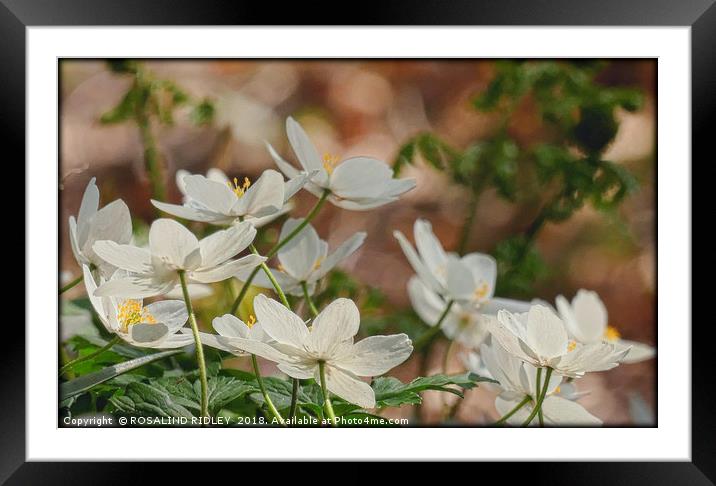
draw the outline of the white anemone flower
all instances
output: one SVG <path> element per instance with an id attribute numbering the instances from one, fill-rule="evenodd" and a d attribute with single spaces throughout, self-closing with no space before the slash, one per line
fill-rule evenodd
<path id="1" fill-rule="evenodd" d="M 461 355 L 461 359 L 466 369 L 480 376 L 488 378 L 495 379 L 478 352 L 471 351 L 465 354 Z M 552 393 L 553 396 L 557 396 L 571 401 L 575 401 L 591 393 L 588 391 L 579 391 L 576 386 L 574 381 L 562 381 L 556 389 Z M 486 381 L 483 386 L 489 390 L 498 392 L 502 389 L 497 385 Z M 487 339 L 482 346 L 498 346 L 503 353 L 505 349 L 497 344 L 492 344 L 491 339 Z"/>
<path id="2" fill-rule="evenodd" d="M 231 314 L 226 314 L 222 316 L 214 318 L 212 325 L 217 334 L 200 332 L 201 342 L 204 344 L 211 347 L 232 353 L 237 356 L 246 356 L 250 354 L 243 350 L 243 344 L 246 340 L 263 343 L 273 343 L 274 341 L 263 330 L 263 328 L 253 315 L 245 322 Z M 190 329 L 185 329 L 184 333 L 190 333 Z"/>
<path id="3" fill-rule="evenodd" d="M 633 341 L 621 339 L 621 335 L 615 327 L 608 325 L 608 315 L 606 307 L 596 292 L 580 289 L 571 303 L 561 295 L 556 298 L 557 309 L 569 332 L 577 341 L 585 344 L 598 343 L 605 341 L 614 344 L 617 349 L 631 348 L 622 363 L 634 363 L 655 357 L 655 349 L 651 346 Z"/>
<path id="4" fill-rule="evenodd" d="M 353 339 L 359 330 L 360 318 L 358 309 L 353 301 L 341 297 L 328 305 L 311 322 L 308 328 L 301 318 L 279 303 L 261 294 L 254 299 L 254 308 L 257 319 L 263 325 L 263 331 L 276 343 L 270 344 L 246 339 L 240 346 L 245 351 L 278 363 L 278 369 L 293 378 L 320 380 L 320 365 L 325 366 L 326 384 L 329 391 L 343 399 L 364 408 L 375 408 L 375 394 L 370 385 L 358 377 L 379 376 L 405 361 L 414 350 L 410 340 L 406 334 L 370 336 L 354 344 Z"/>
<path id="5" fill-rule="evenodd" d="M 303 296 L 302 284 L 306 284 L 309 296 L 315 292 L 317 282 L 328 274 L 336 265 L 356 251 L 362 244 L 366 236 L 366 232 L 357 232 L 337 247 L 332 253 L 328 254 L 328 243 L 320 238 L 314 228 L 309 223 L 301 232 L 280 250 L 277 255 L 279 264 L 277 269 L 272 269 L 272 273 L 284 292 L 296 296 Z M 301 219 L 288 219 L 283 225 L 279 238 L 280 242 L 304 221 Z M 252 284 L 259 287 L 272 289 L 273 285 L 265 274 L 256 274 Z M 244 271 L 237 275 L 238 280 L 246 281 L 250 272 Z"/>
<path id="6" fill-rule="evenodd" d="M 480 348 L 481 365 L 479 368 L 483 375 L 497 380 L 499 384 L 492 384 L 498 393 L 495 402 L 495 406 L 500 415 L 504 416 L 514 409 L 528 397 L 529 401 L 505 421 L 510 425 L 521 425 L 532 413 L 537 392 L 537 368 L 511 355 L 495 341 L 489 345 L 483 344 Z M 563 396 L 561 392 L 563 377 L 553 374 L 550 378 L 542 408 L 545 425 L 560 426 L 574 426 L 601 425 L 602 421 L 590 413 L 579 404 Z M 530 425 L 538 425 L 538 421 L 533 421 Z M 540 382 L 540 388 L 545 385 Z"/>
<path id="7" fill-rule="evenodd" d="M 457 341 L 469 348 L 477 348 L 489 334 L 486 323 L 489 318 L 494 317 L 499 310 L 504 309 L 514 312 L 524 312 L 530 309 L 530 303 L 510 299 L 492 298 L 481 306 L 476 306 L 468 302 L 457 302 L 452 305 L 441 326 L 441 330 L 449 339 Z M 438 294 L 430 289 L 416 274 L 409 281 L 407 287 L 411 305 L 423 322 L 430 326 L 434 326 L 438 321 L 448 303 Z"/>
<path id="8" fill-rule="evenodd" d="M 126 342 L 136 346 L 150 348 L 178 348 L 193 343 L 193 336 L 184 334 L 178 332 L 186 323 L 188 316 L 185 303 L 180 300 L 163 300 L 144 306 L 141 299 L 125 299 L 108 296 L 97 297 L 94 293 L 98 286 L 86 264 L 83 268 L 84 276 L 84 281 L 90 301 L 98 316 L 107 331 L 118 336 Z M 100 276 L 100 284 L 104 283 L 104 278 Z M 117 274 L 123 274 L 123 270 L 118 270 Z"/>
<path id="9" fill-rule="evenodd" d="M 542 305 L 533 305 L 527 313 L 517 314 L 502 310 L 498 312 L 497 318 L 489 320 L 488 327 L 492 335 L 506 351 L 518 358 L 537 367 L 549 367 L 557 374 L 575 378 L 583 376 L 586 372 L 603 371 L 616 367 L 628 353 L 629 348 L 618 348 L 610 343 L 598 343 L 582 344 L 570 340 L 564 322 L 549 308 Z"/>
<path id="10" fill-rule="evenodd" d="M 400 231 L 395 231 L 394 235 L 411 265 L 420 279 L 430 291 L 438 294 L 447 300 L 452 300 L 461 303 L 468 303 L 477 308 L 481 308 L 484 313 L 495 313 L 501 309 L 523 310 L 524 306 L 519 302 L 494 297 L 494 293 L 497 274 L 497 267 L 495 259 L 489 255 L 478 253 L 471 253 L 461 257 L 455 253 L 445 251 L 432 230 L 431 224 L 423 219 L 417 219 L 414 224 L 415 249 Z"/>
<path id="11" fill-rule="evenodd" d="M 252 184 L 248 177 L 240 181 L 235 177 L 232 182 L 221 170 L 213 169 L 206 176 L 182 173 L 181 179 L 177 175 L 177 182 L 181 191 L 185 194 L 183 206 L 152 200 L 152 204 L 159 209 L 172 215 L 189 220 L 219 225 L 230 225 L 245 219 L 256 227 L 264 225 L 290 210 L 289 200 L 307 181 L 309 175 L 301 174 L 286 182 L 280 173 L 271 169 L 267 170 Z"/>
<path id="12" fill-rule="evenodd" d="M 232 226 L 227 229 L 218 231 L 199 241 L 195 235 L 178 222 L 168 219 L 158 219 L 152 223 L 149 234 L 149 249 L 128 245 L 121 245 L 111 241 L 99 241 L 95 243 L 94 250 L 102 259 L 129 273 L 126 277 L 116 278 L 101 285 L 94 293 L 98 296 L 110 296 L 132 298 L 140 298 L 166 294 L 180 285 L 178 271 L 185 272 L 188 283 L 197 283 L 204 284 L 222 281 L 247 268 L 252 269 L 264 262 L 266 257 L 251 254 L 235 260 L 230 260 L 250 245 L 256 234 L 256 229 L 247 221 Z"/>
<path id="13" fill-rule="evenodd" d="M 372 209 L 396 201 L 401 195 L 415 187 L 415 179 L 394 179 L 392 168 L 383 161 L 368 157 L 353 157 L 342 161 L 327 154 L 321 157 L 306 133 L 297 121 L 290 117 L 286 121 L 286 129 L 289 142 L 304 172 L 312 174 L 305 188 L 315 196 L 321 197 L 326 190 L 331 192 L 327 198 L 331 203 L 343 209 L 361 211 Z M 266 144 L 270 154 L 281 171 L 289 178 L 297 177 L 301 172 L 281 157 L 270 144 Z"/>
<path id="14" fill-rule="evenodd" d="M 94 176 L 89 182 L 84 192 L 77 218 L 69 216 L 69 231 L 71 247 L 75 258 L 80 266 L 87 265 L 99 268 L 101 275 L 110 276 L 116 268 L 97 256 L 93 249 L 94 243 L 99 240 L 110 240 L 122 245 L 130 242 L 132 238 L 132 226 L 130 212 L 124 201 L 118 199 L 98 210 L 100 195 Z"/>

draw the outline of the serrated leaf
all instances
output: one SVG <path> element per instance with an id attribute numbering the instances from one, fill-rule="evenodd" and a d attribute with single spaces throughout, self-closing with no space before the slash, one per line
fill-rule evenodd
<path id="1" fill-rule="evenodd" d="M 376 404 L 378 408 L 408 404 L 419 404 L 422 400 L 419 393 L 426 390 L 433 390 L 451 393 L 463 397 L 462 391 L 449 386 L 456 385 L 464 389 L 470 389 L 476 386 L 480 382 L 496 382 L 493 380 L 468 372 L 462 374 L 449 376 L 440 374 L 427 377 L 418 377 L 406 385 L 395 377 L 380 377 L 375 379 L 372 384 L 376 397 Z"/>
<path id="2" fill-rule="evenodd" d="M 218 376 L 209 380 L 208 384 L 209 400 L 209 409 L 216 412 L 226 405 L 237 399 L 245 396 L 256 391 L 257 387 L 250 383 L 229 377 L 222 376 Z"/>
<path id="3" fill-rule="evenodd" d="M 145 356 L 111 366 L 100 371 L 88 374 L 67 382 L 60 384 L 59 400 L 62 402 L 68 398 L 84 392 L 101 383 L 105 382 L 122 374 L 159 360 L 181 353 L 181 350 L 170 350 Z"/>
<path id="4" fill-rule="evenodd" d="M 132 383 L 127 388 L 124 395 L 114 397 L 110 398 L 110 402 L 116 407 L 119 412 L 130 415 L 161 417 L 179 417 L 192 418 L 193 414 L 186 408 L 187 402 L 186 400 L 172 395 L 160 387 L 142 383 Z"/>

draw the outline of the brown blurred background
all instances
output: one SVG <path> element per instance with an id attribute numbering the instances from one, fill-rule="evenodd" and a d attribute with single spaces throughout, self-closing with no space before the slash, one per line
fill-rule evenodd
<path id="1" fill-rule="evenodd" d="M 488 85 L 494 73 L 493 60 L 397 61 L 148 61 L 145 66 L 158 78 L 173 80 L 193 96 L 212 98 L 217 111 L 213 125 L 199 128 L 188 122 L 188 113 L 179 109 L 174 126 L 156 128 L 159 147 L 166 161 L 171 202 L 181 200 L 173 179 L 177 168 L 202 173 L 216 165 L 232 176 L 255 178 L 261 171 L 274 166 L 263 145 L 268 140 L 287 160 L 294 160 L 283 130 L 286 115 L 294 116 L 302 123 L 321 151 L 342 156 L 370 155 L 392 163 L 400 146 L 418 132 L 432 131 L 458 148 L 495 133 L 499 119 L 496 115 L 479 113 L 470 106 L 470 99 Z M 562 224 L 547 224 L 536 242 L 551 271 L 538 285 L 536 296 L 551 301 L 560 293 L 571 298 L 579 287 L 597 291 L 609 309 L 610 323 L 620 330 L 624 338 L 656 344 L 654 207 L 655 149 L 655 61 L 623 60 L 612 62 L 599 77 L 600 82 L 641 87 L 647 99 L 643 108 L 635 113 L 619 112 L 620 131 L 604 157 L 624 165 L 638 177 L 641 188 L 620 207 L 621 219 L 606 216 L 586 207 Z M 100 125 L 99 117 L 118 103 L 132 80 L 110 72 L 103 61 L 65 61 L 61 63 L 61 110 L 60 219 L 61 269 L 74 277 L 80 273 L 69 249 L 67 217 L 76 213 L 88 179 L 96 175 L 103 205 L 119 196 L 127 202 L 134 217 L 150 221 L 155 217 L 142 164 L 142 148 L 135 124 Z M 456 248 L 469 196 L 442 174 L 422 165 L 408 167 L 403 175 L 418 179 L 418 187 L 393 204 L 368 212 L 349 212 L 327 205 L 313 224 L 332 248 L 358 229 L 369 232 L 364 246 L 342 266 L 362 282 L 381 289 L 394 307 L 409 306 L 405 286 L 412 271 L 392 235 L 394 228 L 411 235 L 414 218 L 428 218 L 447 250 Z M 655 359 L 589 375 L 578 382 L 578 389 L 592 392 L 580 402 L 607 424 L 625 425 L 655 420 Z M 522 203 L 510 204 L 488 189 L 480 198 L 469 249 L 489 251 L 498 241 L 524 228 L 535 211 Z M 469 391 L 455 416 L 459 423 L 486 423 L 495 418 L 492 395 L 482 388 Z M 545 129 L 529 100 L 521 104 L 507 130 L 524 146 L 540 139 Z M 428 423 L 440 421 L 446 394 L 427 394 L 420 415 Z M 404 380 L 414 378 L 421 366 L 418 356 L 390 373 Z M 438 342 L 428 360 L 429 374 L 441 372 L 444 342 Z M 296 198 L 295 215 L 304 215 L 316 200 L 303 190 Z M 410 416 L 412 406 L 386 412 L 391 416 Z M 463 370 L 458 357 L 450 362 L 450 373 Z"/>

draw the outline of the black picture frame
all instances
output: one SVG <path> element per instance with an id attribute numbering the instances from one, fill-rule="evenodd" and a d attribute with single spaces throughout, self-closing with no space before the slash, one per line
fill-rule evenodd
<path id="1" fill-rule="evenodd" d="M 713 155 L 706 152 L 716 106 L 716 0 L 600 0 L 504 0 L 497 2 L 486 0 L 441 0 L 361 2 L 352 8 L 333 2 L 316 1 L 312 4 L 208 0 L 198 1 L 157 0 L 0 0 L 0 47 L 4 84 L 0 92 L 4 114 L 0 118 L 8 149 L 16 161 L 25 158 L 25 28 L 31 26 L 151 25 L 302 25 L 369 25 L 399 25 L 628 26 L 691 26 L 692 110 L 692 159 L 712 163 Z M 509 466 L 511 482 L 548 480 L 550 484 L 714 484 L 716 477 L 716 403 L 711 392 L 713 363 L 708 331 L 710 321 L 692 326 L 692 462 L 646 463 L 563 463 L 556 468 L 550 464 L 538 463 L 519 468 Z M 23 326 L 6 325 L 4 339 L 16 345 L 4 346 L 0 382 L 9 393 L 0 393 L 0 483 L 23 485 L 45 483 L 98 484 L 137 483 L 136 468 L 130 465 L 91 463 L 25 463 L 25 355 Z M 687 326 L 691 317 L 685 308 L 684 322 L 669 324 Z M 48 171 L 52 173 L 54 161 L 48 161 Z M 176 463 L 171 471 L 184 472 Z M 506 470 L 504 465 L 496 465 L 497 472 Z"/>

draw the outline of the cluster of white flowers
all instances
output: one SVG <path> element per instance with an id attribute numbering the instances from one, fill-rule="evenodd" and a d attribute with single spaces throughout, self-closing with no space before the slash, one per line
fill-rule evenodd
<path id="1" fill-rule="evenodd" d="M 449 339 L 457 341 L 473 351 L 463 360 L 470 370 L 482 376 L 492 378 L 498 382 L 495 406 L 507 424 L 529 424 L 539 414 L 539 422 L 551 425 L 594 425 L 602 422 L 574 401 L 583 396 L 573 391 L 572 380 L 582 377 L 585 373 L 611 369 L 621 363 L 632 363 L 652 358 L 656 352 L 652 346 L 621 339 L 618 331 L 608 324 L 606 307 L 595 292 L 580 290 L 571 303 L 561 295 L 556 298 L 556 310 L 548 303 L 538 300 L 523 302 L 493 297 L 497 273 L 495 260 L 488 255 L 473 253 L 461 257 L 445 251 L 426 220 L 417 220 L 414 227 L 415 249 L 401 232 L 394 233 L 416 274 L 408 282 L 408 292 L 415 312 L 430 326 L 439 327 Z"/>
<path id="2" fill-rule="evenodd" d="M 92 178 L 85 192 L 77 220 L 70 218 L 70 234 L 73 252 L 81 268 L 90 301 L 106 330 L 132 345 L 157 348 L 177 348 L 196 342 L 198 363 L 203 366 L 202 344 L 237 354 L 259 356 L 277 363 L 280 370 L 294 379 L 314 378 L 325 390 L 363 408 L 375 407 L 374 389 L 361 378 L 382 375 L 408 358 L 414 349 L 407 335 L 373 336 L 354 343 L 360 324 L 359 308 L 349 299 L 336 299 L 306 322 L 290 309 L 286 300 L 281 303 L 260 294 L 253 301 L 254 316 L 246 323 L 230 313 L 213 319 L 214 334 L 198 332 L 191 302 L 191 286 L 219 282 L 235 278 L 245 283 L 310 298 L 322 277 L 361 246 L 367 234 L 359 231 L 331 252 L 307 219 L 288 219 L 283 225 L 275 252 L 279 267 L 272 270 L 263 263 L 275 254 L 259 255 L 253 244 L 257 229 L 291 210 L 290 198 L 303 188 L 320 198 L 317 208 L 325 201 L 348 210 L 366 210 L 388 204 L 415 186 L 414 180 L 394 179 L 392 170 L 385 162 L 367 157 L 350 158 L 340 163 L 332 157 L 320 157 L 301 126 L 290 117 L 286 122 L 288 139 L 303 170 L 292 167 L 270 146 L 266 146 L 287 180 L 278 171 L 267 169 L 256 181 L 231 179 L 218 169 L 211 169 L 207 176 L 178 172 L 176 182 L 184 197 L 182 206 L 153 200 L 154 207 L 179 218 L 226 227 L 200 240 L 186 227 L 172 219 L 157 219 L 150 226 L 148 248 L 133 244 L 131 220 L 127 206 L 120 199 L 99 210 L 99 192 Z M 185 300 L 160 300 L 144 306 L 142 299 L 181 292 Z M 256 273 L 260 265 L 266 274 Z M 188 320 L 192 329 L 184 327 Z M 250 253 L 240 256 L 248 248 Z"/>
<path id="3" fill-rule="evenodd" d="M 381 375 L 408 359 L 414 346 L 406 334 L 372 336 L 354 343 L 361 321 L 354 301 L 339 298 L 318 311 L 311 300 L 325 275 L 362 245 L 367 234 L 359 231 L 332 250 L 309 223 L 325 200 L 343 209 L 362 211 L 389 204 L 416 185 L 412 179 L 394 179 L 392 170 L 385 162 L 364 156 L 341 161 L 331 156 L 321 157 L 300 125 L 290 117 L 286 124 L 288 139 L 301 168 L 288 164 L 269 144 L 267 149 L 282 173 L 268 169 L 256 181 L 231 179 L 215 168 L 205 176 L 179 172 L 175 180 L 184 197 L 181 205 L 152 200 L 154 207 L 178 218 L 224 227 L 201 239 L 175 220 L 159 218 L 152 223 L 146 248 L 133 243 L 131 219 L 127 206 L 119 199 L 99 210 L 99 192 L 93 178 L 87 186 L 77 218 L 69 218 L 71 247 L 80 267 L 91 303 L 108 332 L 135 346 L 175 349 L 195 342 L 201 373 L 203 364 L 202 344 L 243 356 L 253 356 L 255 373 L 260 381 L 256 356 L 275 362 L 279 370 L 295 380 L 313 378 L 323 387 L 326 404 L 330 408 L 329 392 L 363 408 L 376 406 L 374 391 L 364 378 Z M 474 252 L 463 256 L 445 251 L 428 222 L 419 218 L 414 225 L 414 247 L 400 231 L 394 234 L 416 274 L 407 283 L 408 294 L 414 310 L 432 329 L 424 335 L 431 337 L 439 331 L 472 351 L 464 360 L 469 370 L 497 381 L 495 405 L 504 422 L 512 424 L 585 425 L 602 423 L 578 404 L 572 381 L 589 372 L 608 370 L 623 362 L 635 362 L 653 357 L 654 348 L 622 339 L 608 323 L 606 308 L 595 292 L 579 291 L 571 303 L 561 296 L 556 299 L 556 309 L 544 301 L 525 302 L 496 297 L 497 262 L 489 255 Z M 260 294 L 252 302 L 253 314 L 246 322 L 233 315 L 245 294 L 242 290 L 231 312 L 213 319 L 213 333 L 199 332 L 190 298 L 199 286 L 236 278 L 241 283 L 276 290 L 282 303 Z M 276 246 L 264 256 L 253 245 L 257 229 L 292 210 L 290 198 L 303 188 L 320 199 L 306 218 L 288 218 L 283 225 Z M 306 321 L 290 309 L 285 294 L 304 298 L 313 315 Z M 182 294 L 183 300 L 158 300 L 145 306 L 143 298 Z M 277 263 L 273 269 L 265 263 L 275 255 Z M 206 394 L 205 370 L 202 386 Z"/>

